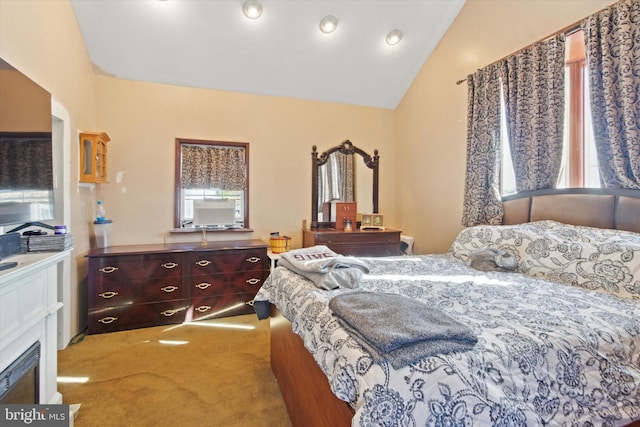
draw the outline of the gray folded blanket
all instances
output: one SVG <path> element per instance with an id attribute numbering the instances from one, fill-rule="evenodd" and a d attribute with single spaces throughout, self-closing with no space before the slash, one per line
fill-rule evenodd
<path id="1" fill-rule="evenodd" d="M 515 255 L 513 252 L 504 250 L 497 248 L 488 247 L 472 251 L 469 255 L 468 264 L 473 268 L 483 271 L 512 271 L 516 269 L 517 265 L 517 260 Z"/>
<path id="2" fill-rule="evenodd" d="M 339 255 L 324 245 L 317 245 L 312 247 L 294 250 L 287 252 L 281 254 L 277 265 L 284 267 L 313 281 L 316 286 L 320 288 L 330 290 L 338 288 L 355 288 L 359 286 L 360 281 L 365 273 L 369 272 L 368 266 L 363 261 L 353 257 Z"/>
<path id="3" fill-rule="evenodd" d="M 477 342 L 477 338 L 470 328 L 447 315 L 442 311 L 407 297 L 400 295 L 359 291 L 339 294 L 330 300 L 329 307 L 347 330 L 370 352 L 376 361 L 387 359 L 396 370 L 426 357 L 470 350 Z"/>

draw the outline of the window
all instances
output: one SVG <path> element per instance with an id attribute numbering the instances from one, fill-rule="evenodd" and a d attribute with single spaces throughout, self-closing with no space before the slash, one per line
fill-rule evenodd
<path id="1" fill-rule="evenodd" d="M 193 229 L 194 205 L 195 200 L 218 200 L 227 199 L 235 202 L 235 224 L 231 227 L 216 227 L 221 230 L 238 229 L 249 229 L 248 203 L 249 197 L 248 175 L 249 144 L 245 143 L 176 139 L 176 162 L 174 228 L 179 229 Z"/>
<path id="2" fill-rule="evenodd" d="M 584 37 L 583 32 L 579 30 L 567 35 L 566 42 L 565 77 L 565 118 L 562 165 L 556 188 L 601 187 L 598 168 L 591 118 Z M 504 110 L 502 106 L 502 142 L 503 146 L 502 155 L 502 196 L 516 193 L 515 176 L 511 159 Z"/>

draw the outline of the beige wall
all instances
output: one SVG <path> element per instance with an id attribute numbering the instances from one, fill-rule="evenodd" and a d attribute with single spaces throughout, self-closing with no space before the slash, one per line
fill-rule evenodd
<path id="1" fill-rule="evenodd" d="M 50 94 L 21 73 L 14 70 L 0 69 L 0 90 L 2 94 L 0 101 L 0 131 L 5 132 L 51 132 L 51 99 Z"/>
<path id="2" fill-rule="evenodd" d="M 98 85 L 98 130 L 107 132 L 111 138 L 109 145 L 109 184 L 100 186 L 99 193 L 105 204 L 108 218 L 113 219 L 113 244 L 152 243 L 200 239 L 200 235 L 170 235 L 169 231 L 173 226 L 175 138 L 204 139 L 250 143 L 250 223 L 253 233 L 209 233 L 209 240 L 257 238 L 269 242 L 269 232 L 278 231 L 293 238 L 292 247 L 299 247 L 302 243 L 302 220 L 311 221 L 311 151 L 314 144 L 322 151 L 349 139 L 357 146 L 371 153 L 378 148 L 381 158 L 381 211 L 392 225 L 395 217 L 395 114 L 392 110 L 197 89 L 100 77 Z"/>
<path id="3" fill-rule="evenodd" d="M 79 332 L 84 325 L 86 314 L 86 255 L 89 244 L 89 223 L 88 208 L 93 206 L 94 195 L 91 187 L 79 187 L 78 182 L 78 152 L 77 133 L 78 129 L 94 127 L 96 114 L 95 77 L 70 5 L 68 1 L 33 0 L 29 1 L 13 0 L 0 0 L 0 57 L 51 93 L 56 105 L 68 112 L 68 139 L 63 142 L 66 158 L 62 168 L 67 170 L 58 171 L 57 183 L 63 186 L 70 197 L 64 216 L 70 231 L 74 234 L 75 246 L 72 256 L 70 280 L 71 284 L 71 327 L 73 332 Z"/>
<path id="4" fill-rule="evenodd" d="M 612 3 L 612 0 L 467 0 L 465 5 L 411 86 L 397 109 L 397 185 L 398 221 L 406 233 L 415 236 L 414 250 L 423 253 L 447 251 L 456 235 L 462 228 L 461 224 L 466 158 L 467 84 L 456 85 L 456 81 L 465 78 L 468 74 L 582 19 Z"/>

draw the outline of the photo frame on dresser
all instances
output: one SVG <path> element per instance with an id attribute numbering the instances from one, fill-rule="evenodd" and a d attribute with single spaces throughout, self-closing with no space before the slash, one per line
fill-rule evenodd
<path id="1" fill-rule="evenodd" d="M 373 224 L 373 214 L 361 214 L 361 226 L 365 226 L 365 227 L 374 225 Z"/>

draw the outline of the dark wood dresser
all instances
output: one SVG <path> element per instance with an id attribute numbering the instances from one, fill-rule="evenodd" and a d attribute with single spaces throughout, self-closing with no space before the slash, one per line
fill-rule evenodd
<path id="1" fill-rule="evenodd" d="M 350 232 L 340 231 L 332 229 L 305 229 L 303 232 L 303 247 L 310 247 L 316 245 L 325 245 L 335 252 L 343 255 L 364 256 L 372 257 L 383 256 L 401 255 L 400 240 L 401 231 L 388 229 L 384 230 L 354 230 Z"/>
<path id="2" fill-rule="evenodd" d="M 199 243 L 183 243 L 117 246 L 97 249 L 89 253 L 88 296 L 88 332 L 92 334 L 212 318 L 253 313 L 251 302 L 269 273 L 270 262 L 267 256 L 267 244 L 259 240 L 239 240 L 237 241 L 209 242 L 206 248 Z"/>

